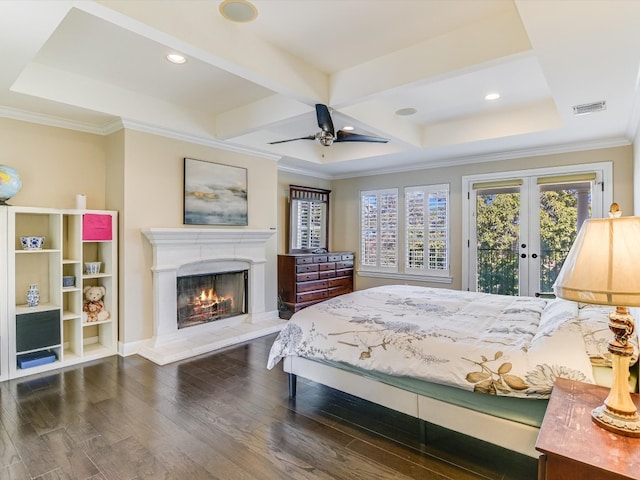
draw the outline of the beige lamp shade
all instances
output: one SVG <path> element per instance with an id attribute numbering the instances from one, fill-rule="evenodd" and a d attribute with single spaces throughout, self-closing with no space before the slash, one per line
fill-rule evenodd
<path id="1" fill-rule="evenodd" d="M 633 307 L 640 306 L 640 217 L 620 217 L 616 218 L 591 219 L 584 222 L 566 259 L 554 285 L 554 292 L 558 297 L 579 302 L 594 304 Z"/>

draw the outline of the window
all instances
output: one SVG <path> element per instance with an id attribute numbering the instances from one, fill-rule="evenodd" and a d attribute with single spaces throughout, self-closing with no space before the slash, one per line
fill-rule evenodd
<path id="1" fill-rule="evenodd" d="M 406 233 L 405 252 L 405 273 L 440 275 L 448 274 L 449 266 L 448 203 L 449 185 L 434 185 L 430 186 L 409 187 L 405 188 L 405 229 Z"/>
<path id="2" fill-rule="evenodd" d="M 429 276 L 431 281 L 449 281 L 449 185 L 442 185 L 408 187 L 404 189 L 404 199 L 399 198 L 398 188 L 361 192 L 361 241 L 360 264 L 361 272 L 371 272 L 368 276 L 376 276 L 375 271 L 387 277 L 414 279 L 418 276 Z M 398 266 L 403 266 L 402 272 Z"/>
<path id="3" fill-rule="evenodd" d="M 398 259 L 398 189 L 385 189 L 387 190 L 365 191 L 361 192 L 361 246 L 360 261 L 362 269 L 397 272 Z"/>

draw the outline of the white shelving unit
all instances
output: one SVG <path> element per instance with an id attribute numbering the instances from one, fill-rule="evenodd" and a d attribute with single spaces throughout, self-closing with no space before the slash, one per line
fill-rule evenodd
<path id="1" fill-rule="evenodd" d="M 9 378 L 8 344 L 8 285 L 9 281 L 8 272 L 8 262 L 7 257 L 8 253 L 7 242 L 8 236 L 0 233 L 0 382 Z M 0 207 L 0 226 L 6 227 L 7 223 L 7 207 Z"/>
<path id="2" fill-rule="evenodd" d="M 2 353 L 0 364 L 0 380 L 28 375 L 115 354 L 117 345 L 117 211 L 67 210 L 10 206 L 0 208 L 0 222 L 6 226 L 5 247 L 0 249 L 0 265 L 6 265 L 7 284 L 2 286 L 0 295 L 6 295 L 0 325 L 0 346 Z M 103 302 L 110 316 L 106 321 L 86 323 L 82 320 L 83 288 L 99 284 L 107 289 Z M 54 362 L 20 369 L 19 361 L 34 353 L 56 356 Z M 44 248 L 37 250 L 23 250 L 20 241 L 20 236 L 45 236 Z M 40 295 L 39 305 L 29 307 L 26 303 L 26 292 L 29 284 L 38 284 Z M 84 262 L 98 262 L 103 265 L 99 274 L 84 275 Z M 63 276 L 75 277 L 74 286 L 63 287 Z M 7 259 L 3 264 L 1 254 Z M 96 222 L 101 228 L 96 229 Z"/>

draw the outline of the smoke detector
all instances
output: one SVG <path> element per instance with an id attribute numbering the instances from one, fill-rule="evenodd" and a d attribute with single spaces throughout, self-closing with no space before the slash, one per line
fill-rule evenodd
<path id="1" fill-rule="evenodd" d="M 590 103 L 573 106 L 573 112 L 575 116 L 589 114 L 599 112 L 606 110 L 606 101 L 601 101 L 597 102 Z"/>

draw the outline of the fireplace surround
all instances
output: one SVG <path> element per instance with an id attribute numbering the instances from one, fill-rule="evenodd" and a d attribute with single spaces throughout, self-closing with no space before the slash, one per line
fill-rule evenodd
<path id="1" fill-rule="evenodd" d="M 266 245 L 276 230 L 194 228 L 148 228 L 141 231 L 152 246 L 153 254 L 152 274 L 153 278 L 153 337 L 140 348 L 139 354 L 159 364 L 164 364 L 204 353 L 279 331 L 286 323 L 277 317 L 277 311 L 267 312 L 265 307 L 266 283 Z M 234 316 L 185 328 L 178 328 L 177 319 L 178 302 L 176 293 L 178 277 L 214 273 L 235 272 L 247 270 L 247 313 Z"/>

